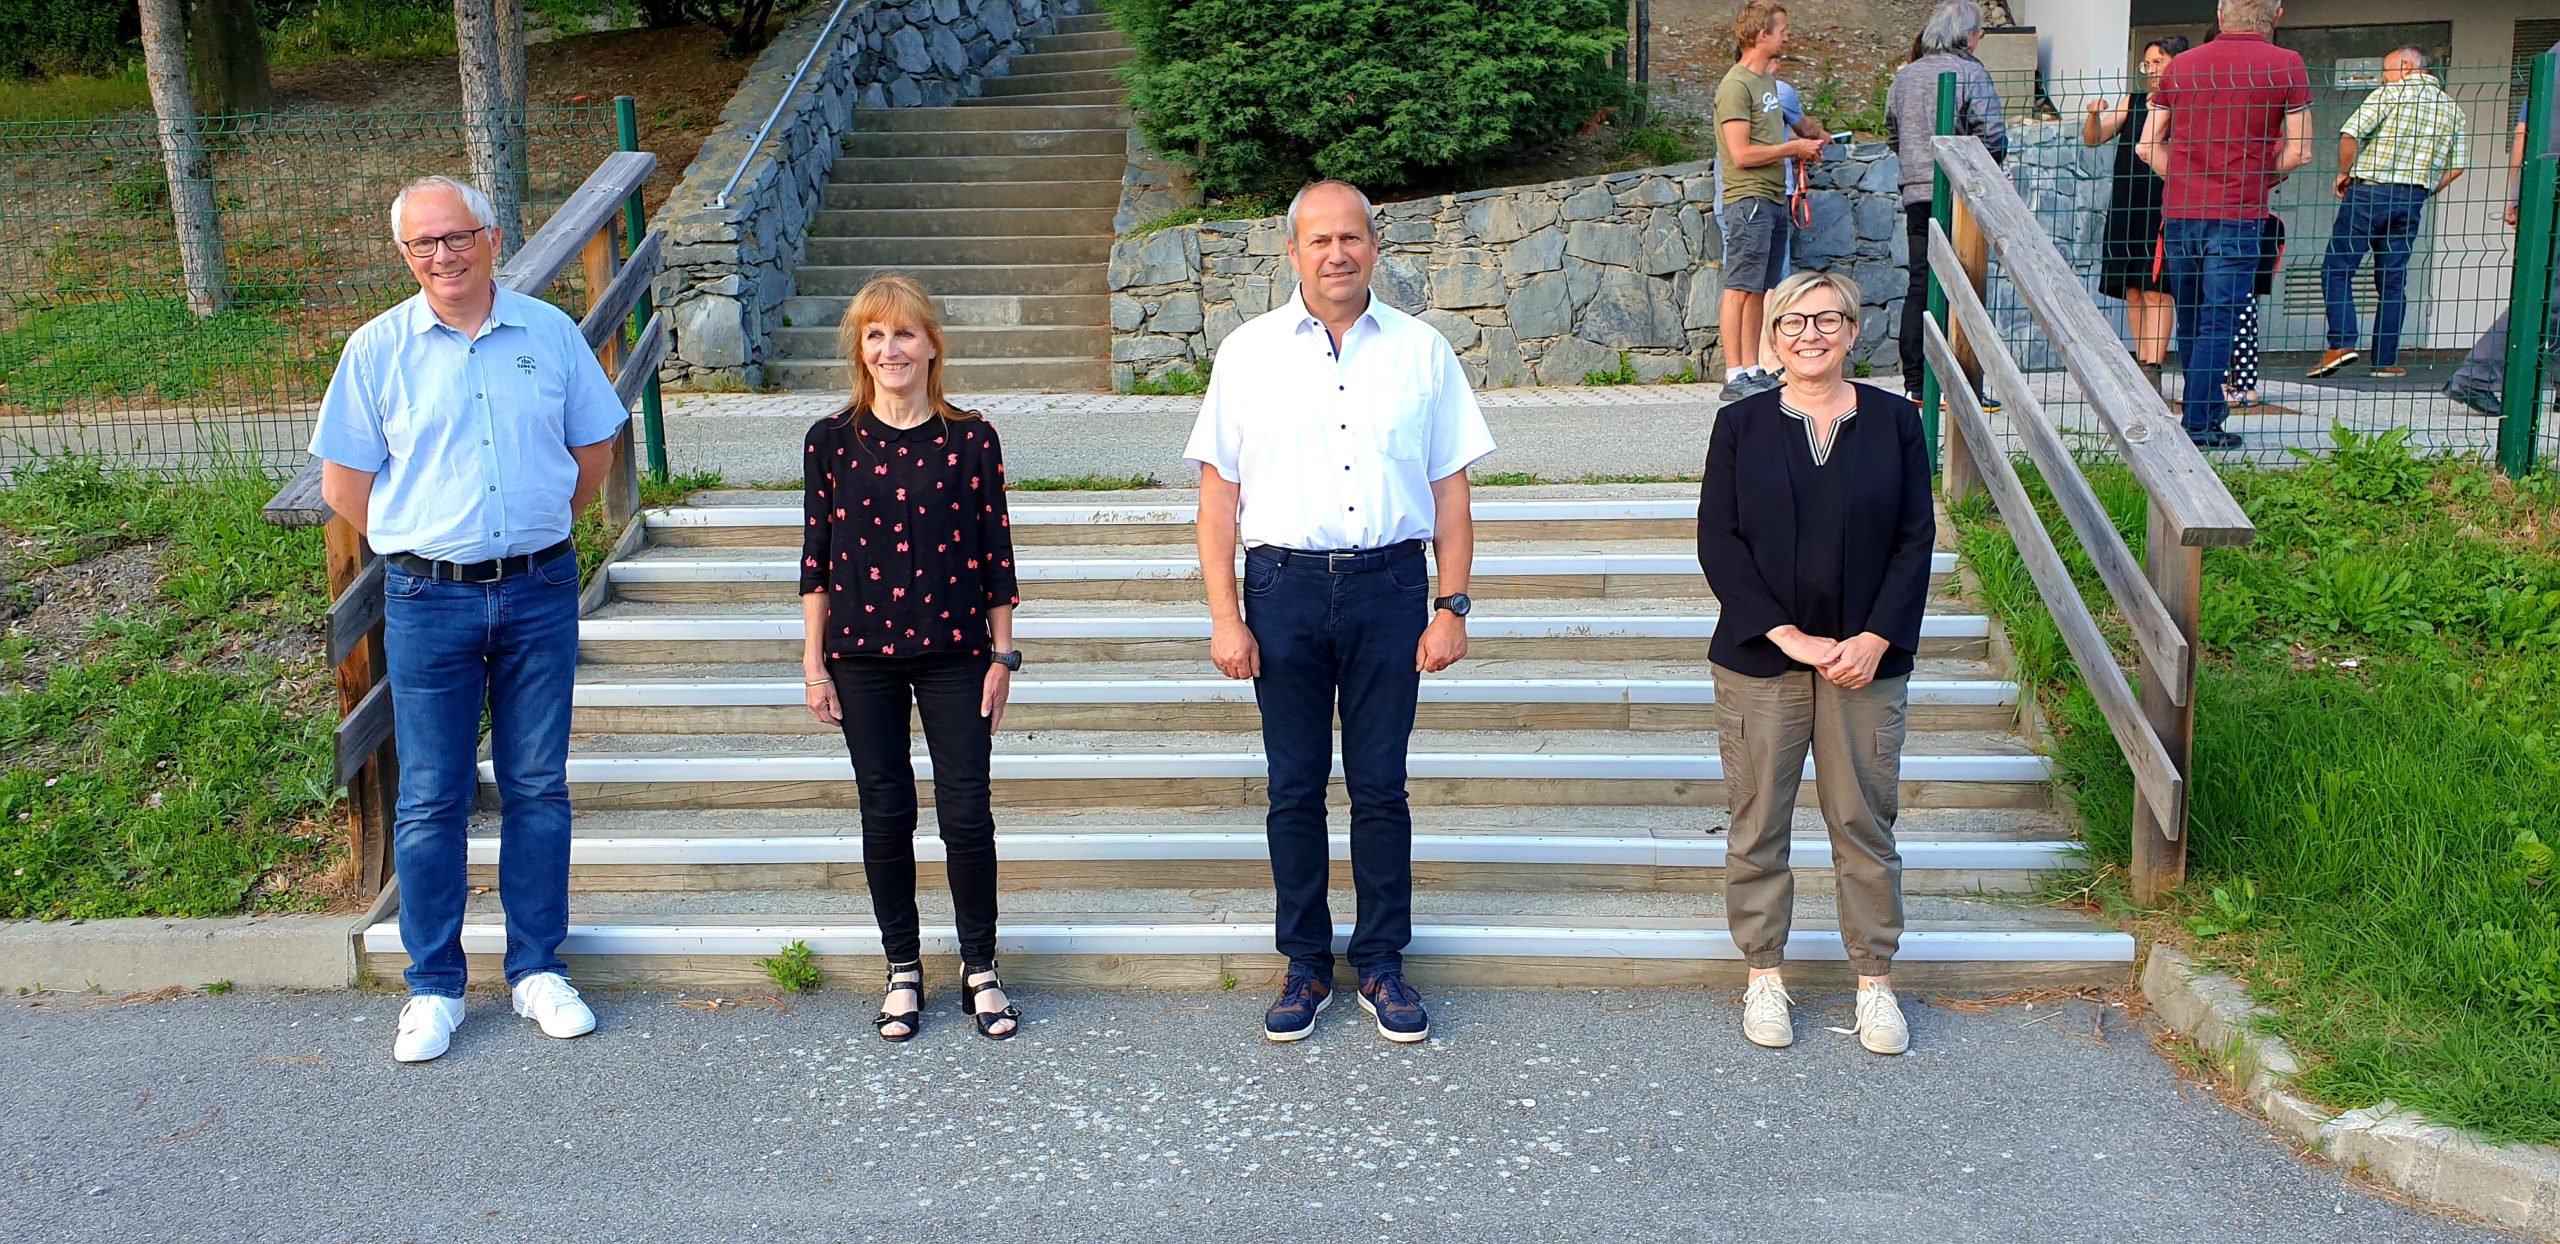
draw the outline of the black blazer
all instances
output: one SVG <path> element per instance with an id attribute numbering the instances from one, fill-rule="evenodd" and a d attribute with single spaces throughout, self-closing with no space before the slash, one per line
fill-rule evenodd
<path id="1" fill-rule="evenodd" d="M 1785 454 L 1802 451 L 1803 425 L 1780 409 L 1780 391 L 1771 390 L 1722 408 L 1716 416 L 1707 453 L 1697 530 L 1699 561 L 1719 602 L 1720 616 L 1710 647 L 1711 661 L 1742 674 L 1766 678 L 1802 668 L 1765 636 L 1769 630 L 1793 622 L 1797 553 L 1794 490 Z M 1917 406 L 1895 394 L 1867 385 L 1855 385 L 1858 436 L 1841 435 L 1827 470 L 1846 470 L 1842 600 L 1847 636 L 1873 631 L 1892 645 L 1875 673 L 1881 679 L 1911 672 L 1927 602 L 1935 532 L 1931 474 Z"/>

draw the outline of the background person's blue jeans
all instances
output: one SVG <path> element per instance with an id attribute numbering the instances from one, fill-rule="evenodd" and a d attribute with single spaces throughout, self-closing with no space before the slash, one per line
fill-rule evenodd
<path id="1" fill-rule="evenodd" d="M 2191 437 L 2220 432 L 2229 412 L 2220 383 L 2230 363 L 2240 307 L 2253 296 L 2255 273 L 2260 261 L 2260 220 L 2169 220 L 2163 222 L 2166 278 L 2176 303 L 2175 338 L 2183 369 L 2182 424 Z"/>
<path id="2" fill-rule="evenodd" d="M 492 759 L 502 800 L 499 891 L 506 924 L 505 977 L 510 986 L 535 972 L 566 972 L 557 952 L 567 930 L 571 813 L 565 770 L 578 639 L 578 559 L 572 551 L 532 570 L 487 585 L 415 577 L 393 566 L 386 577 L 385 649 L 398 730 L 400 785 L 391 846 L 401 891 L 400 930 L 413 964 L 404 974 L 411 993 L 460 997 L 467 977 L 461 934 L 467 902 L 466 833 L 478 785 L 477 750 L 484 702 L 492 723 Z"/>
<path id="3" fill-rule="evenodd" d="M 1321 559 L 1283 558 L 1259 547 L 1247 556 L 1243 609 L 1261 657 L 1255 685 L 1269 770 L 1268 842 L 1275 887 L 1275 945 L 1295 969 L 1331 983 L 1334 969 L 1326 802 L 1337 702 L 1341 724 L 1341 751 L 1350 805 L 1350 851 L 1357 912 L 1346 954 L 1361 977 L 1401 968 L 1401 953 L 1411 937 L 1411 819 L 1406 788 L 1407 752 L 1418 696 L 1417 648 L 1430 614 L 1428 565 L 1418 541 L 1383 554 L 1374 568 L 1335 574 Z"/>
<path id="4" fill-rule="evenodd" d="M 2322 278 L 2327 327 L 2327 347 L 2332 350 L 2354 349 L 2358 338 L 2357 314 L 2352 295 L 2352 276 L 2369 252 L 2374 256 L 2378 303 L 2372 366 L 2395 366 L 2405 318 L 2407 272 L 2429 193 L 2420 186 L 2360 182 L 2349 185 L 2323 259 Z"/>

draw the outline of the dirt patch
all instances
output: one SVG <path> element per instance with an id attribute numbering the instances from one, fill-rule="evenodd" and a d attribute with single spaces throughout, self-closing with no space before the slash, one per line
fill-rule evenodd
<path id="1" fill-rule="evenodd" d="M 21 659 L 23 691 L 41 691 L 51 670 L 77 660 L 102 641 L 96 634 L 101 621 L 135 617 L 158 603 L 158 543 L 123 548 L 67 565 L 32 572 L 0 589 L 0 636 L 32 644 Z"/>
<path id="2" fill-rule="evenodd" d="M 1779 74 L 1799 87 L 1812 119 L 1833 129 L 1844 128 L 1844 118 L 1868 107 L 1908 55 L 1910 45 L 1937 0 L 1788 0 L 1790 43 Z M 1664 105 L 1703 118 L 1712 118 L 1714 89 L 1735 60 L 1731 27 L 1739 5 L 1735 0 L 1654 0 L 1651 75 Z M 1859 139 L 1880 139 L 1883 134 L 1860 127 Z"/>
<path id="3" fill-rule="evenodd" d="M 717 124 L 719 114 L 753 62 L 719 55 L 720 35 L 706 26 L 628 30 L 561 38 L 530 46 L 526 53 L 529 108 L 605 105 L 624 93 L 636 98 L 641 147 L 660 156 L 660 165 L 643 194 L 651 211 L 666 199 Z M 397 62 L 346 60 L 280 69 L 274 75 L 279 108 L 290 113 L 361 111 L 446 111 L 460 108 L 458 61 L 450 56 Z"/>

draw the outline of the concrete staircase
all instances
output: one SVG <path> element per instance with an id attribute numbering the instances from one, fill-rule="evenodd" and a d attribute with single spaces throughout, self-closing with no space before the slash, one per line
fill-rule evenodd
<path id="1" fill-rule="evenodd" d="M 946 386 L 951 392 L 1094 391 L 1109 387 L 1110 334 L 1105 276 L 1126 159 L 1127 121 L 1116 71 L 1135 55 L 1102 16 L 1076 16 L 1012 61 L 1010 75 L 986 81 L 983 95 L 955 107 L 859 111 L 812 228 L 795 298 L 785 303 L 767 378 L 784 389 L 842 391 L 849 383 L 836 346 L 835 330 L 853 293 L 875 276 L 895 272 L 914 276 L 935 299 L 947 334 Z"/>
<path id="2" fill-rule="evenodd" d="M 1679 485 L 1480 490 L 1471 659 L 1425 683 L 1409 773 L 1417 821 L 1414 977 L 1425 986 L 1735 984 L 1743 971 L 1722 923 L 1723 794 L 1705 649 L 1717 617 L 1692 553 L 1693 490 Z M 749 990 L 768 988 L 754 959 L 805 939 L 836 984 L 875 987 L 880 950 L 862 879 L 855 787 L 841 740 L 801 709 L 796 559 L 802 520 L 794 493 L 727 492 L 649 515 L 647 547 L 605 569 L 610 598 L 583 621 L 570 780 L 577 808 L 569 962 L 581 982 Z M 1274 983 L 1259 730 L 1251 688 L 1212 669 L 1185 492 L 1019 495 L 1013 511 L 1024 599 L 1016 630 L 1027 658 L 995 757 L 1006 972 L 1019 983 L 1263 988 Z M 2072 858 L 2072 835 L 2050 806 L 2047 765 L 2014 731 L 2017 689 L 1989 659 L 1987 621 L 1952 592 L 1953 555 L 1942 553 L 1913 701 L 1900 830 L 1912 922 L 1897 975 L 1914 988 L 1977 991 L 2126 979 L 2131 939 L 2021 897 Z M 1801 880 L 1792 980 L 1846 979 L 1829 899 L 1829 848 L 1807 786 L 1794 849 Z M 926 946 L 940 990 L 956 948 L 929 807 L 919 837 Z M 494 891 L 475 899 L 464 940 L 479 980 L 493 980 L 505 937 Z M 366 964 L 387 980 L 405 963 L 396 922 L 362 935 Z M 492 883 L 499 849 L 494 811 L 482 811 L 469 848 L 476 885 Z M 1334 913 L 1347 927 L 1353 907 L 1338 863 Z"/>

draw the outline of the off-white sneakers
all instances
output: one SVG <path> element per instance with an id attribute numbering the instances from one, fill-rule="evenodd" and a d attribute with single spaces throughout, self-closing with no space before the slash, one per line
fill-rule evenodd
<path id="1" fill-rule="evenodd" d="M 1865 1049 L 1880 1055 L 1900 1055 L 1909 1047 L 1909 1030 L 1892 989 L 1880 982 L 1861 985 L 1855 1005 L 1855 1022 L 1852 1028 L 1830 1030 L 1845 1035 L 1857 1035 Z"/>
<path id="2" fill-rule="evenodd" d="M 421 994 L 411 996 L 400 1015 L 393 1054 L 396 1061 L 411 1063 L 433 1060 L 448 1051 L 452 1033 L 464 1018 L 465 1008 L 461 998 Z"/>
<path id="3" fill-rule="evenodd" d="M 559 973 L 544 972 L 531 975 L 518 982 L 512 989 L 513 1003 L 516 1013 L 533 1021 L 546 1036 L 564 1039 L 583 1035 L 593 1030 L 596 1024 L 595 1016 L 576 989 Z"/>
<path id="4" fill-rule="evenodd" d="M 1789 1009 L 1793 1001 L 1777 974 L 1755 977 L 1748 984 L 1743 1002 L 1743 1031 L 1747 1039 L 1766 1048 L 1786 1048 L 1794 1043 L 1794 1032 Z"/>

